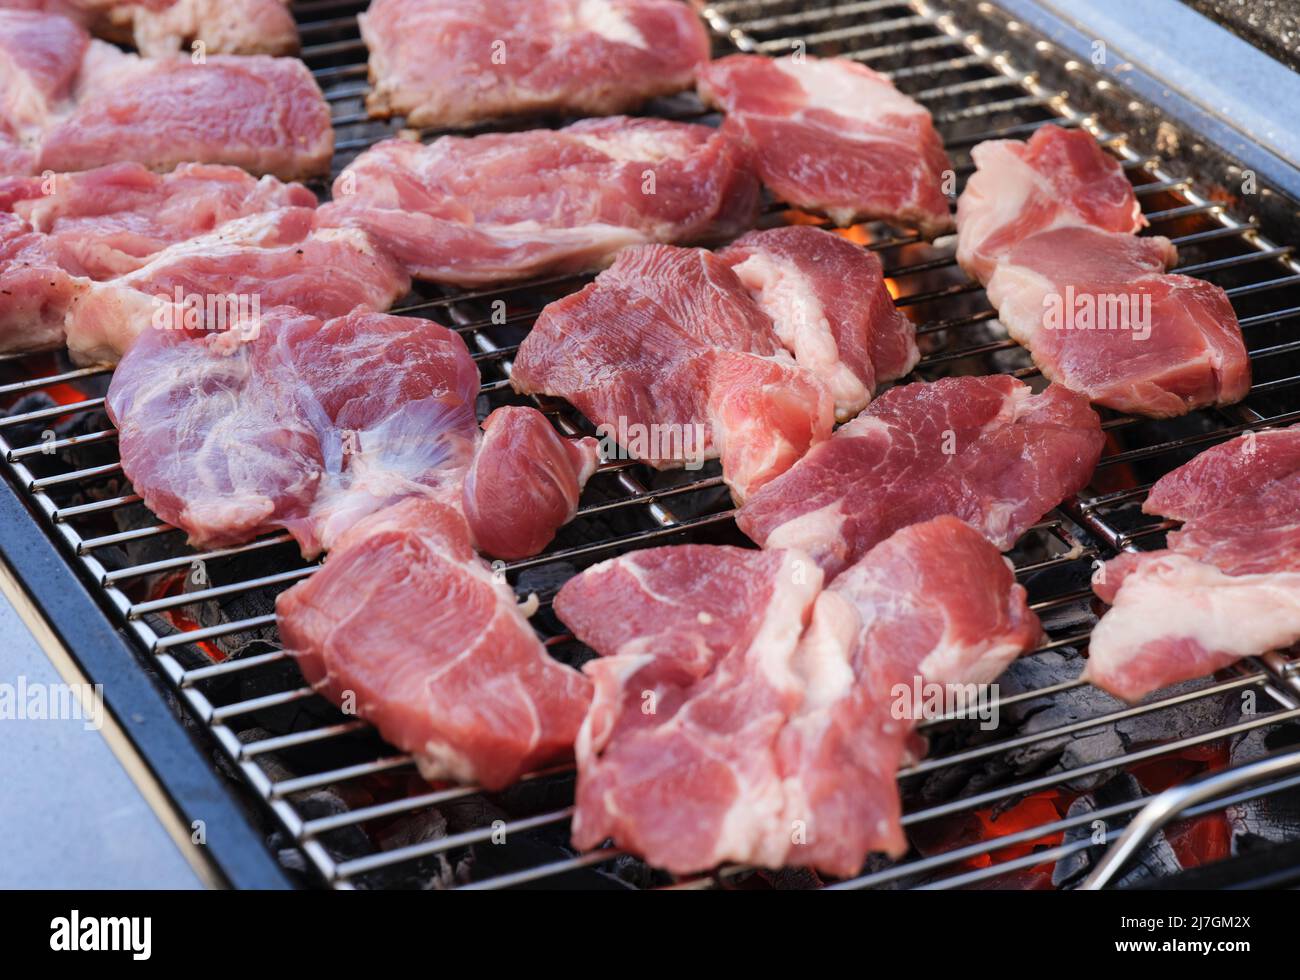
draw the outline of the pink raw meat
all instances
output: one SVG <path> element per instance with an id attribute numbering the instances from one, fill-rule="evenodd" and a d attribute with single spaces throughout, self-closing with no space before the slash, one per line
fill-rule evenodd
<path id="1" fill-rule="evenodd" d="M 709 59 L 710 47 L 707 31 L 691 7 L 676 0 L 374 0 L 358 21 L 370 54 L 371 89 L 366 106 L 374 116 L 404 115 L 410 126 L 458 128 L 500 116 L 551 112 L 594 117 L 632 109 L 651 98 L 680 91 L 692 85 L 696 67 Z"/>
<path id="2" fill-rule="evenodd" d="M 356 521 L 407 496 L 437 497 L 458 503 L 461 483 L 479 437 L 473 409 L 480 382 L 477 370 L 460 336 L 430 321 L 358 311 L 326 322 L 283 306 L 221 333 L 146 330 L 115 371 L 107 398 L 109 416 L 118 428 L 122 468 L 148 507 L 164 521 L 183 529 L 195 547 L 220 547 L 241 543 L 275 528 L 288 529 L 308 557 L 327 549 Z"/>
<path id="3" fill-rule="evenodd" d="M 82 27 L 65 17 L 38 12 L 0 10 L 0 176 L 87 170 L 109 163 L 135 162 L 161 172 L 186 162 L 224 163 L 289 179 L 326 174 L 334 150 L 329 107 L 306 65 L 298 59 L 214 54 L 140 57 L 91 38 Z"/>
<path id="4" fill-rule="evenodd" d="M 135 270 L 164 247 L 210 232 L 234 219 L 285 207 L 316 207 L 316 198 L 307 188 L 268 176 L 258 180 L 236 167 L 187 163 L 162 176 L 134 163 L 121 163 L 76 173 L 31 177 L 0 178 L 0 210 L 12 212 L 49 237 L 64 269 L 73 274 L 103 280 Z"/>
<path id="5" fill-rule="evenodd" d="M 91 42 L 85 32 L 65 18 L 35 12 L 0 10 L 0 175 L 35 173 L 40 140 L 45 130 L 72 96 L 83 56 Z"/>
<path id="6" fill-rule="evenodd" d="M 718 241 L 753 226 L 758 214 L 759 186 L 743 148 L 711 127 L 652 119 L 614 118 L 581 121 L 558 131 L 544 130 L 439 139 L 427 146 L 404 140 L 384 141 L 361 155 L 334 182 L 333 201 L 320 209 L 321 223 L 362 227 L 400 260 L 414 277 L 465 286 L 600 268 L 623 246 L 651 242 Z"/>
<path id="7" fill-rule="evenodd" d="M 824 380 L 834 396 L 837 419 L 850 419 L 868 404 L 878 385 L 901 377 L 913 369 L 920 355 L 915 342 L 915 325 L 896 307 L 884 283 L 881 264 L 875 254 L 835 234 L 809 226 L 792 226 L 748 233 L 718 254 L 735 272 L 773 322 L 779 339 L 799 364 Z"/>
<path id="8" fill-rule="evenodd" d="M 784 471 L 831 432 L 834 403 L 823 381 L 798 365 L 781 346 L 770 321 L 728 266 L 709 251 L 654 245 L 628 248 L 588 287 L 546 307 L 518 352 L 511 380 L 517 391 L 564 397 L 631 454 L 660 469 L 697 464 L 706 458 L 721 457 L 725 479 L 739 501 Z M 668 433 L 676 438 L 655 440 L 654 432 Z"/>
<path id="9" fill-rule="evenodd" d="M 1300 449 L 1300 427 L 1250 433 L 1208 450 L 1156 482 L 1143 506 L 1143 512 L 1184 521 L 1181 530 L 1169 533 L 1167 549 L 1145 553 L 1125 553 L 1107 563 L 1094 579 L 1094 591 L 1112 606 L 1093 631 L 1084 678 L 1117 696 L 1132 702 L 1161 687 L 1212 673 L 1244 657 L 1290 646 L 1300 639 Z"/>
<path id="10" fill-rule="evenodd" d="M 911 694 L 918 684 L 979 685 L 993 680 L 1012 658 L 1037 644 L 1042 631 L 1008 565 L 989 542 L 956 518 L 943 517 L 898 531 L 822 592 L 820 572 L 801 553 L 687 545 L 639 551 L 595 566 L 565 585 L 555 600 L 556 612 L 578 637 L 603 656 L 584 667 L 596 687 L 592 707 L 576 742 L 579 773 L 574 845 L 587 849 L 607 838 L 670 871 L 689 874 L 730 861 L 769 866 L 808 865 L 839 876 L 855 874 L 873 850 L 899 856 L 907 849 L 895 776 L 921 710 Z"/>
<path id="11" fill-rule="evenodd" d="M 273 174 L 287 181 L 327 174 L 334 149 L 329 107 L 309 70 L 299 59 L 258 56 L 212 55 L 199 65 L 186 56 L 143 59 L 99 46 L 86 60 L 79 75 L 75 105 L 44 134 L 38 167 L 43 170 L 74 171 L 122 161 L 135 161 L 155 170 L 167 170 L 188 161 L 231 164 L 257 174 Z"/>
<path id="12" fill-rule="evenodd" d="M 1085 130 L 1044 125 L 1028 141 L 998 140 L 981 142 L 970 151 L 977 168 L 968 181 L 958 203 L 958 261 L 970 275 L 986 283 L 998 261 L 1018 243 L 1039 232 L 1062 227 L 1081 227 L 1126 234 L 1135 233 L 1146 225 L 1137 197 L 1118 160 L 1104 151 L 1093 136 Z"/>
<path id="13" fill-rule="evenodd" d="M 723 129 L 736 134 L 754 149 L 763 183 L 783 202 L 825 213 L 842 226 L 864 219 L 878 219 L 916 227 L 929 239 L 953 228 L 943 180 L 953 169 L 926 107 L 899 92 L 885 76 L 851 60 L 733 55 L 710 63 L 698 73 L 701 98 L 728 113 Z"/>
<path id="14" fill-rule="evenodd" d="M 298 48 L 297 29 L 286 0 L 0 0 L 0 8 L 40 11 L 67 16 L 102 38 L 131 45 L 147 56 L 165 56 L 180 50 L 191 51 L 193 42 L 200 40 L 208 53 L 292 55 Z"/>
<path id="15" fill-rule="evenodd" d="M 1035 234 L 1012 247 L 998 264 L 987 286 L 988 297 L 1013 339 L 1027 347 L 1046 377 L 1088 397 L 1091 402 L 1121 411 L 1159 418 L 1183 415 L 1193 408 L 1238 403 L 1252 385 L 1250 363 L 1237 318 L 1223 289 L 1201 279 L 1163 273 L 1175 261 L 1176 251 L 1167 238 L 1134 236 L 1078 227 L 1063 227 Z"/>
<path id="16" fill-rule="evenodd" d="M 543 414 L 531 408 L 508 406 L 494 410 L 483 423 L 485 435 L 464 483 L 463 506 L 476 548 L 498 559 L 515 560 L 540 553 L 554 536 L 558 528 L 573 519 L 582 489 L 598 465 L 598 443 L 592 438 L 573 440 L 562 438 Z"/>
<path id="17" fill-rule="evenodd" d="M 11 214 L 0 213 L 0 353 L 29 352 L 60 347 L 64 341 L 64 320 L 68 311 L 83 294 L 90 282 L 69 275 L 62 267 L 49 238 L 33 230 L 27 222 Z"/>
<path id="18" fill-rule="evenodd" d="M 821 583 L 821 574 L 795 553 L 688 545 L 642 550 L 595 566 L 565 585 L 555 599 L 555 611 L 576 636 L 603 656 L 584 667 L 594 686 L 594 699 L 575 746 L 580 771 L 572 838 L 576 847 L 588 850 L 609 836 L 660 868 L 685 873 L 733 860 L 777 867 L 787 863 L 792 839 L 775 740 L 803 700 L 805 684 L 794 664 L 798 642 Z"/>
<path id="19" fill-rule="evenodd" d="M 231 325 L 237 317 L 232 311 L 264 310 L 287 305 L 321 318 L 339 317 L 356 309 L 384 310 L 409 290 L 409 279 L 391 258 L 358 229 L 313 230 L 314 210 L 295 207 L 266 212 L 228 222 L 214 231 L 168 247 L 133 272 L 106 282 L 89 284 L 87 292 L 73 308 L 67 320 L 67 343 L 75 359 L 82 363 L 118 360 L 149 327 L 166 330 L 181 325 L 217 331 Z"/>
<path id="20" fill-rule="evenodd" d="M 369 517 L 343 536 L 321 571 L 277 597 L 277 616 L 281 637 L 309 683 L 327 697 L 374 724 L 391 744 L 414 755 L 422 775 L 429 780 L 453 779 L 499 790 L 534 768 L 569 755 L 592 691 L 586 677 L 548 656 L 510 590 L 473 551 L 463 519 L 455 509 L 428 498 L 409 499 Z"/>
<path id="21" fill-rule="evenodd" d="M 1013 339 L 1027 347 L 1045 376 L 1089 397 L 1091 401 L 1120 411 L 1160 418 L 1186 414 L 1191 409 L 1237 402 L 1250 390 L 1250 365 L 1237 319 L 1225 291 L 1210 283 L 1164 272 L 1177 261 L 1177 251 L 1166 237 L 1137 238 L 1133 234 L 1145 224 L 1133 190 L 1118 161 L 1106 153 L 1087 131 L 1045 126 L 1027 142 L 989 141 L 971 151 L 977 167 L 958 203 L 959 263 L 986 286 L 988 298 Z"/>
<path id="22" fill-rule="evenodd" d="M 794 849 L 795 863 L 813 865 L 844 877 L 857 872 L 870 851 L 900 854 L 906 850 L 893 774 L 906 757 L 916 724 L 930 715 L 915 694 L 937 684 L 944 692 L 992 683 L 1013 659 L 1037 646 L 1043 632 L 1010 565 L 987 539 L 955 517 L 943 516 L 898 530 L 834 580 L 818 598 L 798 655 L 811 692 L 805 705 L 783 732 L 779 745 L 785 771 L 800 773 L 794 811 L 808 814 L 808 850 Z"/>
<path id="23" fill-rule="evenodd" d="M 1004 550 L 1057 503 L 1087 484 L 1105 443 L 1099 420 L 1084 398 L 1055 384 L 1036 396 L 1026 385 L 1008 376 L 951 378 L 896 387 L 878 398 L 861 414 L 746 502 L 736 519 L 741 529 L 763 547 L 800 549 L 811 555 L 831 579 L 899 528 L 946 514 L 965 520 Z"/>

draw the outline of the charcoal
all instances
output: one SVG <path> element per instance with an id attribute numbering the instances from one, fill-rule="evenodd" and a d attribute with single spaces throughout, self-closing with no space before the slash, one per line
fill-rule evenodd
<path id="1" fill-rule="evenodd" d="M 335 863 L 440 839 L 448 834 L 447 822 L 439 808 L 423 807 L 404 812 L 394 817 L 363 823 L 354 823 L 322 834 L 317 838 Z M 467 880 L 446 853 L 436 853 L 380 869 L 357 878 L 353 884 L 362 889 L 394 888 L 417 889 L 445 888 Z M 346 784 L 338 787 L 322 787 L 293 796 L 293 805 L 300 816 L 308 820 L 347 814 L 368 802 L 364 797 L 357 801 Z M 292 843 L 277 830 L 268 841 L 286 869 L 300 871 L 306 867 L 303 857 L 288 845 Z M 260 761 L 269 778 L 278 781 L 294 776 L 294 770 L 281 764 L 277 754 L 261 756 Z M 263 730 L 241 733 L 241 740 L 256 740 L 272 734 Z"/>
<path id="2" fill-rule="evenodd" d="M 803 868 L 785 868 L 775 871 L 759 871 L 756 876 L 773 888 L 779 890 L 812 890 L 821 888 L 823 884 L 822 878 L 814 870 Z"/>
<path id="3" fill-rule="evenodd" d="M 1013 780 L 1070 770 L 1116 758 L 1142 746 L 1184 737 L 1237 721 L 1240 708 L 1239 693 L 1232 691 L 1188 701 L 1176 708 L 1143 713 L 1117 722 L 1045 739 L 1026 746 L 964 764 L 945 767 L 926 776 L 917 794 L 927 804 L 989 790 Z M 1003 708 L 997 740 L 1043 732 L 1120 710 L 1122 705 L 1098 689 L 1085 685 L 1052 695 L 1018 702 Z M 999 681 L 1001 696 L 1006 697 L 1076 679 L 1085 661 L 1075 650 L 1065 648 L 1028 657 L 1013 663 Z M 1106 782 L 1117 771 L 1110 768 L 1063 782 L 1062 787 L 1077 791 L 1089 791 Z M 1170 688 L 1165 695 L 1184 693 L 1204 686 L 1198 681 Z M 989 735 L 972 735 L 967 746 L 989 740 Z M 945 754 L 955 747 L 944 745 Z"/>
<path id="4" fill-rule="evenodd" d="M 1290 788 L 1232 804 L 1225 810 L 1231 832 L 1233 854 L 1248 853 L 1273 843 L 1300 839 L 1300 788 Z M 1300 743 L 1300 727 L 1291 722 L 1259 728 L 1241 734 L 1234 739 L 1230 751 L 1231 765 L 1243 764 L 1282 750 L 1294 750 Z"/>
<path id="5" fill-rule="evenodd" d="M 609 878 L 629 888 L 644 889 L 663 887 L 672 883 L 671 876 L 651 868 L 639 859 L 629 855 L 621 855 L 612 861 L 609 870 L 601 872 L 602 876 Z"/>
<path id="6" fill-rule="evenodd" d="M 521 871 L 573 858 L 576 852 L 570 847 L 568 821 L 557 821 L 536 829 L 511 833 L 497 841 L 478 842 L 464 849 L 463 866 L 474 881 Z M 475 794 L 442 804 L 440 809 L 447 819 L 448 832 L 452 834 L 506 825 L 513 815 L 496 798 L 483 794 Z M 634 866 L 638 861 L 616 863 L 614 874 L 595 868 L 585 868 L 547 877 L 540 887 L 575 887 L 609 889 L 621 889 L 629 886 L 625 876 L 645 878 L 644 865 L 639 872 Z"/>
<path id="7" fill-rule="evenodd" d="M 1163 875 L 1176 873 L 1183 868 L 1163 833 L 1156 833 L 1143 845 L 1111 883 L 1112 887 L 1130 886 Z M 1067 812 L 1068 818 L 1080 817 L 1097 810 L 1142 799 L 1146 794 L 1136 779 L 1129 773 L 1120 773 L 1092 792 L 1079 797 L 1072 802 Z M 1080 884 L 1109 849 L 1110 843 L 1092 846 L 1069 854 L 1056 861 L 1051 881 L 1057 888 L 1070 889 Z M 1091 821 L 1071 828 L 1063 834 L 1063 843 L 1069 844 L 1091 838 L 1096 830 Z M 1106 833 L 1111 833 L 1123 825 L 1112 818 L 1105 826 Z"/>

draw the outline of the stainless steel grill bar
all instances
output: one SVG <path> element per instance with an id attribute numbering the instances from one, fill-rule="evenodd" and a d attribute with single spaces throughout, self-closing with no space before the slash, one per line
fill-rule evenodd
<path id="1" fill-rule="evenodd" d="M 54 375 L 45 376 L 16 382 L 0 384 L 0 397 L 23 393 L 54 385 L 83 379 L 109 373 L 110 369 L 98 366 L 94 366 L 62 372 Z"/>
<path id="2" fill-rule="evenodd" d="M 1249 675 L 1149 703 L 1120 709 L 1097 717 L 1085 719 L 1049 730 L 1046 734 L 1038 732 L 983 745 L 951 755 L 925 759 L 900 771 L 900 778 L 932 772 L 955 765 L 999 754 L 1009 750 L 1028 746 L 1059 737 L 1109 725 L 1156 711 L 1180 706 L 1190 702 L 1256 684 L 1265 676 L 1261 671 Z"/>
<path id="3" fill-rule="evenodd" d="M 263 739 L 259 741 L 244 744 L 241 752 L 242 758 L 250 758 L 261 753 L 280 751 L 290 748 L 296 748 L 331 739 L 369 731 L 369 725 L 359 720 L 316 729 Z"/>
<path id="4" fill-rule="evenodd" d="M 205 680 L 222 677 L 235 672 L 252 669 L 270 664 L 283 662 L 289 656 L 281 650 L 274 652 L 232 660 L 221 661 L 208 666 L 185 671 L 180 679 L 181 687 L 187 687 Z"/>
<path id="5" fill-rule="evenodd" d="M 286 533 L 279 533 L 243 545 L 178 556 L 111 571 L 104 576 L 104 584 L 111 584 L 131 578 L 193 566 L 197 562 L 203 562 L 261 550 L 292 541 L 292 537 Z"/>

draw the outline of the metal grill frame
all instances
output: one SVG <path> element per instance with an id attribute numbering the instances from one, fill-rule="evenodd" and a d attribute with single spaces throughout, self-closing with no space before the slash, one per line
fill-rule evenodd
<path id="1" fill-rule="evenodd" d="M 37 479 L 24 461 L 49 450 L 49 443 L 11 445 L 6 434 L 15 426 L 100 408 L 101 398 L 0 419 L 0 454 L 9 478 L 150 661 L 174 687 L 185 706 L 305 855 L 322 882 L 336 888 L 356 888 L 374 871 L 489 840 L 495 828 L 485 827 L 337 863 L 321 839 L 340 829 L 469 797 L 476 787 L 448 787 L 327 817 L 306 817 L 295 798 L 311 789 L 410 767 L 410 757 L 395 751 L 366 762 L 275 781 L 259 761 L 272 752 L 352 736 L 368 727 L 356 720 L 241 743 L 235 721 L 256 711 L 317 697 L 304 685 L 237 703 L 214 703 L 205 692 L 206 682 L 284 662 L 281 652 L 185 669 L 173 652 L 179 647 L 272 625 L 271 615 L 159 636 L 144 616 L 250 590 L 284 587 L 310 574 L 316 566 L 300 562 L 251 579 L 139 602 L 127 594 L 132 582 L 206 562 L 273 549 L 289 539 L 281 533 L 238 547 L 197 553 L 180 546 L 166 559 L 114 571 L 95 558 L 97 549 L 172 533 L 164 524 L 85 538 L 75 524 L 139 502 L 135 494 L 60 507 L 53 494 L 119 473 L 118 463 Z M 1171 194 L 1180 203 L 1147 213 L 1157 223 L 1201 215 L 1214 226 L 1173 240 L 1184 246 L 1219 241 L 1239 241 L 1247 251 L 1178 270 L 1203 275 L 1255 263 L 1277 274 L 1228 291 L 1233 298 L 1300 286 L 1300 267 L 1288 246 L 1278 246 L 1214 201 L 1078 109 L 958 23 L 957 17 L 920 0 L 881 0 L 808 6 L 787 14 L 788 0 L 720 0 L 703 11 L 717 37 L 738 50 L 783 54 L 803 29 L 810 52 L 827 43 L 864 43 L 846 53 L 867 63 L 885 56 L 948 53 L 892 72 L 896 82 L 970 69 L 983 77 L 908 92 L 925 102 L 997 94 L 935 115 L 939 126 L 1021 111 L 1050 116 L 961 135 L 958 146 L 1001 136 L 1023 137 L 1044 122 L 1087 127 L 1121 160 L 1143 199 Z M 1285 657 L 1271 654 L 1241 664 L 1189 693 L 1169 695 L 1044 732 L 1022 735 L 919 762 L 899 775 L 906 778 L 1046 740 L 1236 690 L 1259 689 L 1278 709 L 1227 727 L 1191 734 L 1078 769 L 1056 772 L 905 814 L 906 826 L 991 805 L 1077 779 L 1300 717 L 1300 693 Z M 600 477 L 622 495 L 582 506 L 578 520 L 628 507 L 649 517 L 644 532 L 561 549 L 505 566 L 508 575 L 560 561 L 581 562 L 636 547 L 687 540 L 693 531 L 731 522 L 731 510 L 717 509 L 679 520 L 672 501 L 720 487 L 716 474 L 656 485 L 641 467 L 625 462 L 602 464 Z M 364 49 L 357 40 L 312 41 L 346 30 L 360 4 L 346 0 L 317 0 L 293 5 L 304 31 L 304 56 L 330 99 L 338 132 L 336 170 L 378 137 L 356 101 L 365 91 Z M 1089 567 L 1091 561 L 1156 540 L 1169 522 L 1127 527 L 1112 517 L 1142 498 L 1149 484 L 1069 501 L 1029 532 L 1048 557 L 1017 563 L 1020 577 L 1059 567 Z M 510 345 L 502 343 L 484 308 L 496 299 L 519 300 L 586 279 L 561 276 L 549 281 L 468 292 L 425 290 L 424 298 L 394 311 L 438 319 L 464 335 L 480 364 L 500 375 L 484 381 L 484 395 L 507 395 Z M 874 887 L 918 880 L 1004 848 L 1091 822 L 1125 818 L 1147 802 L 1141 799 L 879 870 L 831 887 Z M 1268 417 L 1245 404 L 1220 413 L 1213 431 L 1108 454 L 1102 467 L 1148 460 L 1254 429 L 1300 421 L 1300 409 Z M 961 329 L 996 321 L 991 311 L 923 321 L 920 336 L 958 339 L 926 354 L 911 381 L 925 378 L 955 362 L 1017 350 L 1009 339 L 962 345 Z M 926 887 L 959 887 L 1051 861 L 1093 844 L 1085 839 L 933 880 Z M 561 873 L 605 864 L 619 855 L 608 848 L 467 885 L 489 889 L 543 881 Z M 0 386 L 0 396 L 17 395 L 108 373 L 92 366 Z M 977 284 L 958 283 L 903 295 L 900 306 L 940 304 L 979 292 Z M 951 242 L 924 261 L 885 267 L 895 282 L 952 267 Z M 1187 815 L 1220 809 L 1229 802 L 1300 784 L 1300 776 L 1286 777 L 1202 803 Z M 510 820 L 504 828 L 508 836 L 568 820 L 571 806 Z M 583 431 L 583 420 L 564 404 L 543 400 L 539 405 L 566 435 Z M 678 888 L 715 887 L 744 875 L 748 868 L 724 868 L 675 882 Z M 1039 613 L 1089 602 L 1083 588 L 1035 601 Z M 1300 305 L 1242 318 L 1249 344 L 1250 328 L 1300 316 Z M 867 246 L 882 253 L 919 242 L 915 235 L 885 231 Z M 1056 635 L 1036 653 L 1086 645 L 1087 631 Z M 111 440 L 112 429 L 54 441 L 54 450 Z M 1068 691 L 1076 682 L 1002 698 L 999 707 Z M 1252 359 L 1300 351 L 1299 340 L 1252 352 Z M 1252 394 L 1300 385 L 1299 375 L 1258 384 Z M 835 16 L 858 18 L 851 26 L 816 30 L 831 9 Z M 526 322 L 541 309 L 535 301 L 509 322 Z M 1112 432 L 1138 423 L 1113 416 L 1104 424 Z M 527 778 L 546 779 L 572 771 L 562 766 Z M 312 65 L 356 53 L 355 63 Z M 1038 373 L 1029 365 L 1008 372 L 1025 379 Z M 1049 47 L 1037 49 L 1045 59 L 1062 56 Z"/>

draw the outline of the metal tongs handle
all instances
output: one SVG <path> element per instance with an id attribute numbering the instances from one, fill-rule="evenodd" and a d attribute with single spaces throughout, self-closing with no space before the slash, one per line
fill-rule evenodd
<path id="1" fill-rule="evenodd" d="M 1080 886 L 1081 890 L 1101 890 L 1111 881 L 1124 865 L 1151 837 L 1168 823 L 1193 806 L 1267 779 L 1286 775 L 1300 771 L 1300 749 L 1267 757 L 1227 770 L 1214 773 L 1184 785 L 1172 787 L 1158 794 L 1142 808 Z"/>

